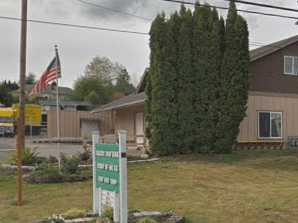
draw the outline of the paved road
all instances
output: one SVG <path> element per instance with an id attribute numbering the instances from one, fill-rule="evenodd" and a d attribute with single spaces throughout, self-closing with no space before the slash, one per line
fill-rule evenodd
<path id="1" fill-rule="evenodd" d="M 59 154 L 59 149 L 57 145 L 55 144 L 47 143 L 39 144 L 31 143 L 31 140 L 26 140 L 26 147 L 29 148 L 34 148 L 39 154 L 39 155 L 48 157 L 49 156 L 56 156 L 56 158 Z M 10 152 L 14 152 L 15 150 L 15 138 L 6 138 L 0 137 L 0 161 L 1 161 L 5 160 Z M 79 152 L 83 151 L 83 149 L 82 145 L 78 144 L 60 144 L 60 151 L 65 154 L 68 155 L 73 155 Z"/>

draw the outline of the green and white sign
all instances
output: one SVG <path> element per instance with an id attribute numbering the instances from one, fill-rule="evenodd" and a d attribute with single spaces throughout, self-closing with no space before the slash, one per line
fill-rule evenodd
<path id="1" fill-rule="evenodd" d="M 126 145 L 127 131 L 119 131 L 118 135 L 119 139 L 119 144 L 99 144 L 99 133 L 97 132 L 93 133 L 93 209 L 94 213 L 101 215 L 104 210 L 107 206 L 111 206 L 114 211 L 114 222 L 127 223 L 128 219 L 127 214 L 128 213 L 127 206 L 127 164 L 126 151 L 127 153 Z"/>
<path id="2" fill-rule="evenodd" d="M 96 144 L 96 187 L 107 191 L 119 193 L 120 191 L 120 168 L 119 149 L 119 145 L 115 144 Z"/>

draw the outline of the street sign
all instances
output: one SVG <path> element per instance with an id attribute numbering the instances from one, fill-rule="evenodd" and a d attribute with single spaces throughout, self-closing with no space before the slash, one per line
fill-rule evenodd
<path id="1" fill-rule="evenodd" d="M 119 139 L 119 144 L 99 144 L 99 133 L 97 132 L 93 133 L 93 212 L 101 216 L 105 208 L 112 207 L 114 216 L 114 222 L 127 223 L 127 170 L 126 145 L 127 131 L 119 131 L 118 135 Z"/>

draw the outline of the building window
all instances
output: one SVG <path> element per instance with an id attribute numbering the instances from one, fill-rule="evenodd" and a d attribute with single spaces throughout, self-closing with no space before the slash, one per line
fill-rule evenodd
<path id="1" fill-rule="evenodd" d="M 284 74 L 293 75 L 298 75 L 298 57 L 294 56 L 285 56 L 284 59 Z"/>
<path id="2" fill-rule="evenodd" d="M 258 130 L 259 138 L 282 138 L 282 112 L 259 112 L 258 115 Z"/>

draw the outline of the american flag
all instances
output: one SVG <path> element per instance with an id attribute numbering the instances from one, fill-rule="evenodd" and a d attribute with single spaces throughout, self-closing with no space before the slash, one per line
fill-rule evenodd
<path id="1" fill-rule="evenodd" d="M 41 92 L 48 86 L 50 81 L 56 80 L 61 77 L 61 68 L 60 61 L 58 53 L 58 51 L 56 48 L 56 54 L 55 56 L 41 77 L 35 84 L 31 90 L 29 94 L 29 96 L 32 96 Z"/>

